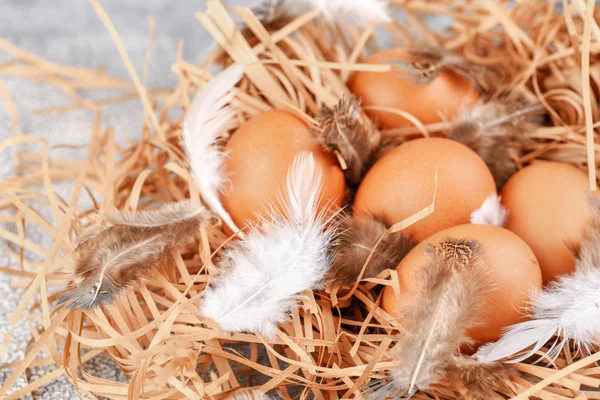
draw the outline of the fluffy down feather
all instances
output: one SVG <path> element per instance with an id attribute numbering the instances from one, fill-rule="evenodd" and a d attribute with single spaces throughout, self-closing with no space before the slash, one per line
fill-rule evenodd
<path id="1" fill-rule="evenodd" d="M 555 359 L 560 353 L 565 343 L 570 340 L 579 351 L 589 351 L 600 337 L 600 309 L 597 304 L 600 297 L 600 215 L 597 197 L 593 201 L 596 213 L 594 223 L 589 227 L 577 253 L 576 268 L 575 272 L 552 283 L 543 291 L 533 294 L 529 309 L 532 319 L 509 327 L 499 341 L 487 345 L 479 349 L 478 358 L 483 361 L 493 361 L 510 357 L 533 346 L 530 350 L 517 357 L 511 358 L 510 362 L 519 362 L 532 356 L 538 351 L 552 338 L 557 337 L 547 352 L 550 358 Z"/>
<path id="2" fill-rule="evenodd" d="M 357 187 L 367 170 L 373 162 L 372 157 L 379 144 L 381 135 L 367 119 L 360 117 L 358 110 L 360 106 L 360 102 L 354 95 L 342 96 L 338 103 L 332 107 L 322 107 L 316 118 L 317 126 L 313 129 L 318 133 L 317 137 L 326 151 L 339 153 L 346 163 L 348 168 L 344 171 L 347 180 L 353 187 Z"/>
<path id="3" fill-rule="evenodd" d="M 260 391 L 256 390 L 251 392 L 243 392 L 234 394 L 226 398 L 226 400 L 274 400 L 279 398 L 275 396 L 269 396 Z"/>
<path id="4" fill-rule="evenodd" d="M 220 73 L 198 91 L 184 119 L 183 142 L 186 153 L 201 196 L 211 210 L 235 233 L 239 230 L 220 202 L 219 195 L 227 179 L 223 170 L 224 154 L 220 142 L 225 135 L 224 128 L 227 123 L 234 115 L 233 108 L 228 105 L 235 93 L 231 90 L 242 78 L 244 69 L 243 65 L 235 64 Z"/>
<path id="5" fill-rule="evenodd" d="M 473 212 L 471 215 L 471 224 L 479 224 L 492 225 L 501 227 L 504 226 L 507 214 L 507 210 L 501 205 L 501 196 L 494 194 L 492 194 L 485 199 L 481 207 Z"/>
<path id="6" fill-rule="evenodd" d="M 120 225 L 132 227 L 162 227 L 181 222 L 195 216 L 200 216 L 203 220 L 208 221 L 211 217 L 210 213 L 203 207 L 189 200 L 179 202 L 165 204 L 159 208 L 149 210 L 125 212 L 115 209 L 110 211 L 106 214 L 100 216 L 103 220 L 113 225 Z"/>
<path id="7" fill-rule="evenodd" d="M 489 363 L 484 363 L 463 355 L 456 355 L 449 359 L 448 369 L 450 371 L 448 375 L 460 381 L 467 390 L 466 397 L 467 400 L 488 400 L 496 397 L 494 393 L 507 388 L 506 383 L 510 377 L 518 374 L 510 365 L 493 362 Z"/>
<path id="8" fill-rule="evenodd" d="M 475 151 L 487 164 L 495 179 L 497 187 L 501 188 L 508 179 L 520 168 L 516 161 L 528 142 L 528 134 L 532 128 L 531 116 L 532 112 L 541 110 L 538 106 L 523 108 L 519 103 L 505 104 L 501 102 L 492 102 L 482 104 L 464 112 L 455 126 L 447 134 L 448 138 L 458 141 Z"/>
<path id="9" fill-rule="evenodd" d="M 451 52 L 439 47 L 423 46 L 410 48 L 410 53 L 417 58 L 417 61 L 410 62 L 396 61 L 393 63 L 405 70 L 405 77 L 414 79 L 418 82 L 424 84 L 430 82 L 438 76 L 443 70 L 450 70 L 459 75 L 469 80 L 473 86 L 477 88 L 481 91 L 490 91 L 498 87 L 501 81 L 501 77 L 498 72 L 472 63 L 455 53 Z"/>
<path id="10" fill-rule="evenodd" d="M 68 307 L 91 308 L 112 302 L 121 293 L 161 266 L 169 263 L 172 251 L 185 245 L 193 240 L 201 225 L 209 222 L 212 218 L 210 212 L 197 204 L 187 201 L 165 206 L 157 210 L 128 212 L 113 211 L 104 218 L 115 225 L 108 227 L 97 225 L 89 228 L 79 239 L 72 256 L 75 263 L 74 278 L 79 280 L 60 295 L 60 302 L 70 302 Z"/>
<path id="11" fill-rule="evenodd" d="M 481 260 L 479 246 L 476 242 L 449 238 L 439 243 L 438 248 L 429 244 L 427 267 L 420 269 L 421 278 L 415 281 L 420 283 L 419 293 L 423 294 L 400 302 L 399 317 L 404 323 L 404 332 L 398 338 L 398 342 L 394 350 L 395 360 L 389 382 L 376 389 L 371 397 L 375 399 L 384 398 L 397 392 L 406 391 L 413 394 L 416 389 L 427 389 L 456 368 L 455 356 L 459 354 L 461 345 L 469 343 L 470 339 L 465 335 L 468 329 L 477 325 L 479 316 L 483 306 L 482 297 L 489 289 Z"/>
<path id="12" fill-rule="evenodd" d="M 402 144 L 406 141 L 404 137 L 393 132 L 381 132 L 380 142 L 379 140 L 378 146 L 371 158 L 371 165 L 375 163 L 378 159 L 382 157 L 389 152 L 389 151 Z"/>
<path id="13" fill-rule="evenodd" d="M 263 16 L 269 16 L 268 20 L 271 21 L 278 19 L 286 19 L 303 14 L 315 8 L 319 9 L 326 20 L 331 23 L 337 23 L 348 24 L 359 27 L 365 27 L 371 23 L 383 23 L 390 22 L 390 17 L 388 13 L 388 0 L 270 0 L 260 7 Z"/>
<path id="14" fill-rule="evenodd" d="M 387 230 L 386 224 L 376 218 L 348 217 L 343 219 L 340 225 L 341 234 L 332 249 L 333 255 L 333 265 L 329 276 L 330 280 L 344 284 L 352 284 L 358 279 L 372 250 Z M 361 278 L 368 278 L 376 276 L 385 269 L 395 268 L 404 257 L 415 246 L 409 239 L 400 232 L 388 235 L 381 240 L 364 270 Z"/>
<path id="15" fill-rule="evenodd" d="M 311 153 L 303 152 L 296 157 L 289 170 L 287 180 L 287 191 L 281 200 L 284 210 L 282 214 L 272 210 L 260 228 L 255 228 L 236 246 L 226 251 L 220 263 L 223 272 L 207 291 L 201 304 L 201 313 L 217 322 L 224 331 L 235 332 L 257 332 L 268 338 L 274 337 L 277 331 L 277 324 L 288 319 L 290 311 L 297 306 L 297 301 L 302 292 L 317 288 L 332 262 L 328 252 L 336 227 L 329 223 L 328 213 L 318 208 L 322 179 L 322 174 Z"/>
<path id="16" fill-rule="evenodd" d="M 346 95 L 341 98 L 337 104 L 332 107 L 322 107 L 316 118 L 317 125 L 313 128 L 322 147 L 327 151 L 338 154 L 342 157 L 347 166 L 344 172 L 347 181 L 353 190 L 357 188 L 365 174 L 373 164 L 390 150 L 404 142 L 403 136 L 392 133 L 380 133 L 369 120 L 360 116 L 359 108 L 361 101 L 353 95 Z"/>

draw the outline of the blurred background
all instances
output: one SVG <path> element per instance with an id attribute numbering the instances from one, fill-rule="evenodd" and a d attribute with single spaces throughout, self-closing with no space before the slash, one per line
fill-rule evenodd
<path id="1" fill-rule="evenodd" d="M 126 80 L 131 80 L 111 38 L 90 3 L 84 0 L 0 0 L 0 40 L 9 42 L 26 51 L 58 64 L 96 68 L 103 67 L 111 75 Z M 139 75 L 143 74 L 149 30 L 148 16 L 154 17 L 154 35 L 147 77 L 147 86 L 152 89 L 168 88 L 175 85 L 177 78 L 170 68 L 175 60 L 180 40 L 185 40 L 183 58 L 192 63 L 199 63 L 214 47 L 214 43 L 194 15 L 199 10 L 205 10 L 206 0 L 187 1 L 151 0 L 138 1 L 100 0 L 101 4 L 115 26 Z M 83 158 L 94 120 L 94 112 L 84 109 L 55 114 L 37 115 L 40 110 L 72 103 L 70 99 L 62 90 L 6 74 L 6 63 L 14 57 L 0 47 L 0 84 L 6 85 L 16 105 L 21 133 L 45 137 L 50 146 L 68 144 L 76 148 L 51 150 L 53 155 L 78 159 Z M 14 337 L 7 353 L 0 358 L 0 364 L 22 360 L 28 342 L 33 339 L 25 318 L 15 326 L 10 326 L 8 322 L 24 290 L 10 287 L 12 277 L 0 273 L 0 341 L 9 331 Z M 135 141 L 140 135 L 143 118 L 142 108 L 138 101 L 129 101 L 102 108 L 104 124 L 114 127 L 117 140 L 122 143 L 127 136 Z M 63 375 L 36 393 L 35 399 L 74 399 L 79 397 L 67 379 Z M 109 379 L 119 379 L 120 373 L 109 360 L 96 357 L 87 369 L 92 374 Z M 6 105 L 0 97 L 0 143 L 12 136 L 12 128 Z M 12 153 L 6 150 L 0 153 L 0 180 L 14 175 Z M 15 390 L 44 375 L 52 369 L 36 366 L 28 377 L 21 376 Z M 27 231 L 28 239 L 47 248 L 51 246 L 51 239 L 42 232 Z M 0 247 L 0 266 L 16 268 L 4 243 Z M 68 198 L 70 184 L 56 184 L 56 191 Z M 226 0 L 227 5 L 251 5 L 253 0 Z M 10 376 L 12 370 L 0 370 L 0 385 Z M 101 91 L 89 95 L 103 96 Z"/>

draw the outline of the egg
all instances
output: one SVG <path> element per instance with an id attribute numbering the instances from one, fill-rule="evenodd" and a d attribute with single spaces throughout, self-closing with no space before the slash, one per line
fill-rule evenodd
<path id="1" fill-rule="evenodd" d="M 406 125 L 410 122 L 402 116 L 388 111 L 369 109 L 369 106 L 385 107 L 408 112 L 425 124 L 440 122 L 454 119 L 463 111 L 478 102 L 479 98 L 477 91 L 467 79 L 449 70 L 441 71 L 438 76 L 428 83 L 418 82 L 418 78 L 402 76 L 408 72 L 403 68 L 393 65 L 394 61 L 411 62 L 420 61 L 405 48 L 393 48 L 376 53 L 365 62 L 370 63 L 382 64 L 392 63 L 392 69 L 387 72 L 375 72 L 361 71 L 355 73 L 350 83 L 350 90 L 362 99 L 362 103 L 370 117 L 377 121 L 385 129 L 399 128 Z"/>
<path id="2" fill-rule="evenodd" d="M 255 222 L 258 216 L 265 213 L 267 207 L 271 204 L 280 209 L 278 197 L 285 188 L 286 176 L 295 156 L 304 151 L 308 151 L 312 153 L 323 174 L 320 207 L 329 207 L 331 203 L 341 206 L 344 198 L 345 188 L 344 175 L 334 155 L 325 152 L 311 135 L 308 123 L 290 112 L 279 110 L 272 110 L 260 114 L 248 120 L 237 129 L 224 147 L 227 155 L 224 165 L 224 172 L 229 181 L 221 197 L 224 208 L 228 211 L 236 225 L 241 228 L 248 223 Z"/>
<path id="3" fill-rule="evenodd" d="M 434 212 L 402 231 L 409 236 L 414 242 L 418 242 L 443 229 L 469 222 L 471 213 L 479 207 L 489 195 L 496 193 L 496 188 L 492 174 L 482 159 L 469 148 L 455 141 L 443 138 L 424 138 L 410 141 L 394 149 L 378 160 L 365 176 L 357 191 L 354 204 L 355 214 L 359 216 L 377 216 L 390 225 L 406 219 L 431 204 L 434 197 L 436 169 L 438 173 L 438 180 Z"/>
<path id="4" fill-rule="evenodd" d="M 505 327 L 525 320 L 523 314 L 532 291 L 541 290 L 542 278 L 540 269 L 534 254 L 524 241 L 512 232 L 498 226 L 465 224 L 446 229 L 431 236 L 412 250 L 400 263 L 397 268 L 400 292 L 399 299 L 390 285 L 383 290 L 382 309 L 394 316 L 398 305 L 404 298 L 420 295 L 416 291 L 419 267 L 423 269 L 426 265 L 425 242 L 435 245 L 447 238 L 466 238 L 476 240 L 481 246 L 481 255 L 486 274 L 494 288 L 482 296 L 486 304 L 485 310 L 481 317 L 481 324 L 469 330 L 468 336 L 478 344 L 494 341 L 499 338 Z"/>
<path id="5" fill-rule="evenodd" d="M 501 191 L 502 203 L 508 211 L 505 227 L 520 236 L 533 250 L 541 266 L 544 282 L 552 281 L 561 275 L 573 272 L 575 268 L 575 258 L 568 246 L 577 246 L 585 228 L 593 219 L 593 212 L 589 202 L 589 186 L 587 174 L 571 165 L 557 162 L 537 161 L 518 172 L 511 177 Z"/>

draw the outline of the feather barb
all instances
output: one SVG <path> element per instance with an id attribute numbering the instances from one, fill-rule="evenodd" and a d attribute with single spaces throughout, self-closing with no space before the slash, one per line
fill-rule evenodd
<path id="1" fill-rule="evenodd" d="M 60 303 L 68 303 L 68 307 L 91 308 L 112 302 L 121 293 L 161 266 L 169 264 L 172 250 L 180 248 L 194 239 L 201 225 L 210 222 L 212 218 L 210 212 L 201 206 L 189 201 L 182 201 L 156 210 L 129 212 L 114 211 L 103 217 L 107 221 L 114 225 L 110 227 L 99 225 L 92 226 L 81 236 L 72 255 L 75 264 L 74 273 L 75 282 L 60 295 Z"/>
<path id="2" fill-rule="evenodd" d="M 568 341 L 572 341 L 578 352 L 589 352 L 600 336 L 600 309 L 597 304 L 600 297 L 600 204 L 597 196 L 593 196 L 590 203 L 594 214 L 593 220 L 587 228 L 579 246 L 576 250 L 576 266 L 574 274 L 561 276 L 558 280 L 551 283 L 542 291 L 533 293 L 528 309 L 531 319 L 509 327 L 498 341 L 481 347 L 478 352 L 479 360 L 488 362 L 508 358 L 510 362 L 519 362 L 531 357 L 537 353 L 554 337 L 556 338 L 547 351 L 550 360 L 554 360 Z M 545 358 L 540 357 L 538 362 Z"/>
<path id="3" fill-rule="evenodd" d="M 288 172 L 286 189 L 280 200 L 283 211 L 279 212 L 274 206 L 265 218 L 268 222 L 251 230 L 244 239 L 226 251 L 219 263 L 222 273 L 207 290 L 201 303 L 201 313 L 217 322 L 223 331 L 236 332 L 257 332 L 268 338 L 275 337 L 277 330 L 277 324 L 288 319 L 290 311 L 298 306 L 297 301 L 302 292 L 318 288 L 331 263 L 328 251 L 335 232 L 335 223 L 330 224 L 327 210 L 319 210 L 319 204 L 322 182 L 322 173 L 312 154 L 305 152 L 297 155 Z"/>
<path id="4" fill-rule="evenodd" d="M 488 371 L 494 371 L 501 368 L 495 365 L 479 365 L 476 360 L 469 361 L 459 353 L 460 346 L 471 342 L 466 335 L 467 330 L 477 325 L 483 308 L 482 296 L 490 289 L 482 262 L 480 246 L 475 241 L 448 238 L 435 245 L 426 246 L 427 264 L 419 269 L 419 286 L 416 290 L 417 295 L 403 300 L 398 311 L 399 317 L 404 323 L 404 332 L 399 336 L 397 345 L 394 350 L 394 366 L 387 381 L 374 385 L 380 385 L 371 398 L 381 398 L 394 393 L 415 393 L 417 389 L 428 389 L 443 377 L 456 373 L 463 383 L 473 383 L 469 379 L 476 372 L 482 376 Z M 492 391 L 500 386 L 493 386 Z"/>

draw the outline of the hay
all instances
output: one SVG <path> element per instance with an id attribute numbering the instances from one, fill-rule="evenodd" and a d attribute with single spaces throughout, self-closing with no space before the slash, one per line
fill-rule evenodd
<path id="1" fill-rule="evenodd" d="M 71 97 L 72 105 L 42 112 L 57 112 L 83 107 L 99 112 L 102 105 L 140 96 L 147 121 L 140 141 L 125 150 L 116 145 L 112 129 L 101 130 L 98 116 L 84 162 L 54 159 L 42 138 L 21 134 L 10 94 L 2 85 L 0 91 L 12 118 L 14 136 L 0 145 L 0 149 L 14 148 L 19 175 L 3 182 L 0 208 L 14 210 L 14 216 L 2 220 L 13 227 L 0 230 L 0 237 L 11 244 L 12 257 L 35 268 L 35 272 L 1 269 L 17 276 L 16 285 L 28 288 L 10 322 L 29 317 L 34 339 L 23 361 L 2 367 L 13 369 L 13 374 L 0 389 L 0 396 L 5 396 L 20 374 L 37 365 L 57 365 L 58 369 L 3 398 L 16 399 L 66 373 L 79 391 L 115 399 L 150 398 L 223 398 L 243 385 L 264 391 L 278 390 L 284 398 L 291 399 L 290 387 L 301 386 L 301 398 L 334 399 L 357 396 L 362 385 L 390 368 L 395 333 L 402 330 L 401 324 L 379 307 L 378 288 L 399 285 L 394 271 L 358 283 L 348 292 L 336 288 L 310 294 L 271 344 L 258 335 L 221 333 L 214 323 L 198 315 L 198 300 L 216 270 L 211 259 L 227 241 L 219 226 L 203 227 L 197 243 L 173 255 L 176 268 L 158 274 L 118 299 L 114 305 L 96 310 L 69 310 L 56 306 L 52 292 L 68 283 L 61 273 L 67 271 L 74 237 L 95 220 L 97 213 L 113 206 L 130 210 L 188 198 L 199 199 L 179 144 L 181 120 L 169 118 L 172 110 L 187 109 L 192 94 L 212 77 L 208 70 L 213 61 L 246 63 L 246 75 L 233 102 L 238 112 L 232 130 L 254 115 L 274 107 L 288 109 L 311 120 L 321 105 L 332 106 L 348 90 L 345 83 L 353 70 L 389 70 L 389 65 L 366 65 L 360 61 L 378 46 L 371 26 L 361 33 L 350 27 L 331 27 L 319 19 L 316 9 L 305 14 L 269 34 L 250 10 L 237 8 L 234 12 L 258 40 L 254 47 L 248 44 L 228 11 L 217 1 L 209 1 L 207 10 L 196 16 L 221 47 L 199 67 L 178 58 L 172 69 L 181 81 L 172 91 L 149 91 L 137 76 L 114 28 L 96 0 L 91 1 L 113 38 L 131 74 L 134 84 L 115 79 L 100 71 L 56 65 L 26 52 L 0 38 L 0 47 L 16 57 L 0 67 L 0 71 L 57 86 Z M 454 51 L 477 64 L 501 70 L 506 75 L 499 90 L 542 102 L 552 123 L 531 132 L 531 143 L 520 156 L 521 164 L 540 158 L 569 162 L 588 172 L 592 185 L 597 179 L 595 132 L 600 123 L 598 104 L 600 77 L 600 32 L 592 1 L 563 2 L 562 13 L 542 1 L 521 1 L 513 8 L 496 0 L 464 2 L 392 0 L 393 5 L 405 11 L 405 23 L 387 26 L 388 35 L 400 45 L 426 40 Z M 511 378 L 506 398 L 600 398 L 593 388 L 600 388 L 600 353 L 582 356 L 566 346 L 552 366 L 517 364 L 521 376 Z M 84 361 L 103 355 L 112 358 L 130 378 L 128 383 L 108 381 L 85 372 Z M 448 38 L 427 29 L 424 14 L 451 15 L 455 20 Z M 23 221 L 40 226 L 55 239 L 50 251 L 26 239 Z M 395 130 L 399 135 L 427 134 L 450 127 L 450 122 L 425 125 L 399 109 L 415 126 Z M 126 94 L 98 102 L 80 97 L 78 90 L 86 88 L 117 88 Z M 463 398 L 465 389 L 447 380 L 428 393 L 438 399 Z M 63 200 L 54 193 L 51 182 L 64 179 L 75 182 L 71 199 Z M 57 223 L 51 226 L 28 201 L 47 201 Z M 19 144 L 40 143 L 43 151 L 36 155 L 19 153 Z M 78 200 L 87 191 L 97 204 L 93 209 L 78 209 Z M 25 249 L 42 257 L 42 264 L 26 258 Z M 0 352 L 6 351 L 11 337 L 5 337 Z M 40 317 L 26 309 L 32 302 Z M 261 354 L 269 360 L 267 366 L 258 362 Z M 49 357 L 35 358 L 44 349 Z M 414 398 L 431 398 L 420 392 Z"/>

